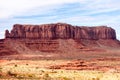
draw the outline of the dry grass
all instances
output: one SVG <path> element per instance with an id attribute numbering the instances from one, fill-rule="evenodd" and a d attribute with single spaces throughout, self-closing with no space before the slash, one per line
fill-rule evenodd
<path id="1" fill-rule="evenodd" d="M 10 79 L 15 80 L 22 80 L 20 79 L 27 80 L 25 79 L 30 80 L 120 80 L 120 73 L 114 69 L 110 69 L 104 72 L 103 71 L 93 70 L 81 70 L 83 71 L 77 70 L 60 70 L 50 69 L 46 69 L 45 67 L 50 65 L 61 64 L 64 62 L 70 62 L 67 60 L 41 60 L 37 61 L 27 60 L 13 60 L 11 61 L 5 61 L 0 63 L 0 80 Z M 106 61 L 99 61 L 98 64 L 103 65 L 105 65 L 107 62 L 107 66 L 110 65 L 115 66 L 120 64 L 119 62 L 109 62 L 109 63 Z"/>

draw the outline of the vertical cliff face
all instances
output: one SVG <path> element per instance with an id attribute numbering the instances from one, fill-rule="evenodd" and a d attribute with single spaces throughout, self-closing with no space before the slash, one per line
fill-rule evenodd
<path id="1" fill-rule="evenodd" d="M 75 39 L 91 39 L 89 40 L 94 39 L 96 40 L 101 39 L 116 39 L 116 35 L 115 30 L 114 30 L 111 28 L 104 26 L 100 26 L 98 27 L 78 27 L 74 29 L 76 29 L 75 32 Z"/>
<path id="2" fill-rule="evenodd" d="M 6 39 L 0 44 L 2 52 L 0 52 L 1 53 L 5 53 L 4 50 L 7 49 L 6 54 L 9 54 L 9 50 L 11 55 L 13 52 L 14 54 L 18 53 L 27 54 L 43 54 L 40 52 L 44 52 L 67 53 L 71 54 L 78 53 L 86 51 L 97 51 L 96 49 L 98 49 L 98 52 L 101 51 L 107 51 L 103 48 L 112 47 L 117 48 L 115 47 L 120 47 L 120 42 L 116 40 L 116 35 L 115 30 L 109 27 L 105 26 L 96 26 L 92 27 L 82 26 L 74 26 L 69 24 L 63 23 L 55 23 L 57 24 L 52 24 L 34 25 L 26 25 L 16 24 L 14 25 L 12 30 L 10 31 L 6 30 L 5 33 L 5 35 Z M 65 55 L 68 57 L 68 54 Z M 110 43 L 112 44 L 109 44 Z M 58 55 L 59 57 L 59 54 Z"/>
<path id="3" fill-rule="evenodd" d="M 73 26 L 69 24 L 61 23 L 55 23 L 57 24 L 52 24 L 36 25 L 24 25 L 16 24 L 14 25 L 12 30 L 11 31 L 10 33 L 7 29 L 5 35 L 6 38 L 17 39 L 77 39 L 75 40 L 84 39 L 89 39 L 91 40 L 96 39 L 94 40 L 103 39 L 116 39 L 116 35 L 115 30 L 109 27 L 105 26 L 89 27 L 83 26 L 85 27 L 77 26 Z"/>

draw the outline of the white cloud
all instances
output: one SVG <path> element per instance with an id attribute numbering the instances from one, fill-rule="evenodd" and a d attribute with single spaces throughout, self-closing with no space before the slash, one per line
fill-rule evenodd
<path id="1" fill-rule="evenodd" d="M 90 12 L 85 15 L 90 14 L 92 14 L 105 12 L 117 10 L 120 10 L 119 6 L 120 7 L 119 3 L 120 5 L 120 1 L 116 0 L 118 1 L 114 0 L 104 0 L 106 1 L 100 0 L 95 0 L 97 1 L 93 0 L 0 0 L 0 14 L 1 12 L 0 18 L 5 19 L 3 18 L 8 18 L 16 16 L 27 15 L 29 13 L 31 14 L 33 11 L 33 15 L 36 11 L 41 12 L 45 11 L 43 12 L 49 11 L 53 8 L 57 7 L 64 4 L 71 3 L 80 3 L 80 5 L 84 5 L 79 8 L 85 10 L 86 10 Z"/>
<path id="2" fill-rule="evenodd" d="M 101 0 L 97 0 L 95 1 L 91 0 L 91 3 L 89 3 L 85 4 L 82 8 L 83 10 L 90 11 L 85 13 L 85 14 L 82 15 L 89 15 L 94 14 L 105 13 L 115 11 L 120 10 L 120 1 L 116 0 L 103 0 L 105 1 Z"/>
<path id="3" fill-rule="evenodd" d="M 95 1 L 91 0 L 91 3 L 90 4 L 86 3 L 88 4 L 84 7 L 87 9 L 88 8 L 92 10 L 97 10 L 100 9 L 98 10 L 104 9 L 102 10 L 107 9 L 119 8 L 120 10 L 119 5 L 120 7 L 119 3 L 120 5 L 120 1 L 116 0 L 104 0 L 106 1 L 101 0 L 97 0 Z"/>
<path id="4" fill-rule="evenodd" d="M 82 0 L 0 0 L 0 14 L 1 12 L 0 18 L 7 18 L 22 14 L 26 12 L 31 11 L 37 8 L 39 8 L 40 11 L 41 9 L 41 11 L 46 9 L 47 7 L 47 9 L 51 7 L 60 5 L 68 3 L 73 3 L 79 1 L 84 1 Z"/>
<path id="5" fill-rule="evenodd" d="M 92 25 L 106 25 L 110 24 L 112 27 L 113 25 L 112 24 L 114 24 L 115 26 L 116 22 L 118 22 L 120 20 L 120 16 L 119 15 L 115 16 L 104 15 L 94 16 L 88 16 L 90 15 L 86 16 L 84 16 L 78 15 L 80 16 L 76 15 L 78 16 L 74 15 L 76 16 L 66 17 L 68 18 L 62 18 L 58 20 L 60 21 L 67 22 L 75 24 L 74 23 L 81 25 L 89 25 L 87 26 Z"/>

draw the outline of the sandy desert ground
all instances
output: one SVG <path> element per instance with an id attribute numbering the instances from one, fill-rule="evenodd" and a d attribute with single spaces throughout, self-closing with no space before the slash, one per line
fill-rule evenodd
<path id="1" fill-rule="evenodd" d="M 0 60 L 0 80 L 120 80 L 120 60 L 119 58 L 115 58 L 111 59 L 107 58 L 105 59 L 101 59 L 83 60 L 49 60 Z"/>

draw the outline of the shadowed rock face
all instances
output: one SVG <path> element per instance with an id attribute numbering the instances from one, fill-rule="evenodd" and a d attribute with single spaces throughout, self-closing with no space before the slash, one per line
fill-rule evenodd
<path id="1" fill-rule="evenodd" d="M 14 25 L 12 30 L 11 31 L 10 33 L 7 29 L 5 35 L 6 38 L 17 39 L 73 39 L 78 40 L 83 39 L 87 39 L 91 40 L 96 39 L 94 40 L 103 39 L 116 39 L 116 35 L 115 30 L 109 27 L 105 26 L 88 27 L 84 26 L 85 27 L 79 26 L 73 26 L 69 24 L 61 23 L 57 23 L 55 24 L 51 24 L 35 25 L 24 25 L 16 24 Z"/>

